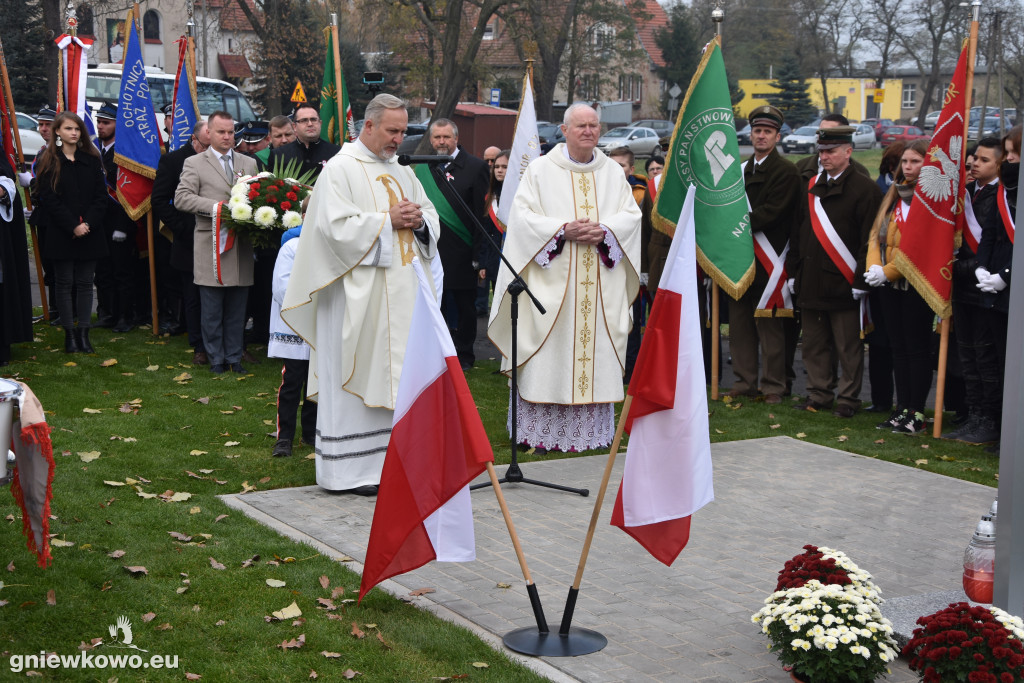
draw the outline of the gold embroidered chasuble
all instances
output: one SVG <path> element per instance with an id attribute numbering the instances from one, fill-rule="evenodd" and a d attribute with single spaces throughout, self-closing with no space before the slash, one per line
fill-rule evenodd
<path id="1" fill-rule="evenodd" d="M 417 255 L 428 269 L 434 270 L 439 221 L 437 213 L 411 168 L 398 165 L 395 158 L 383 162 L 359 142 L 348 143 L 326 164 L 313 190 L 282 309 L 282 318 L 311 346 L 309 392 L 312 398 L 321 390 L 344 390 L 361 398 L 366 406 L 393 409 L 411 322 L 411 314 L 418 281 L 410 261 Z M 392 230 L 388 209 L 403 198 L 420 204 L 430 237 L 425 245 L 408 230 Z M 318 325 L 318 298 L 326 287 L 338 288 L 343 302 L 343 325 L 322 330 Z M 317 353 L 340 354 L 339 386 L 319 387 Z"/>
<path id="2" fill-rule="evenodd" d="M 623 399 L 622 377 L 627 339 L 631 326 L 631 304 L 640 287 L 636 269 L 640 258 L 640 213 L 621 168 L 599 151 L 590 163 L 579 164 L 569 160 L 562 144 L 528 166 L 513 202 L 503 252 L 548 311 L 540 316 L 527 296 L 520 296 L 518 353 L 520 396 L 533 403 L 584 404 L 614 402 Z M 589 218 L 603 225 L 615 238 L 624 256 L 612 269 L 603 263 L 597 247 L 565 240 L 561 252 L 551 258 L 549 266 L 543 267 L 535 259 L 570 220 Z M 501 266 L 495 291 L 502 293 L 491 309 L 488 333 L 503 355 L 502 368 L 507 373 L 511 366 L 510 297 L 506 291 L 511 275 Z"/>

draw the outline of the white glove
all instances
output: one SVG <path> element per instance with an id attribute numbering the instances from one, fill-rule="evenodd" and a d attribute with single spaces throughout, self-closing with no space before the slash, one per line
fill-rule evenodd
<path id="1" fill-rule="evenodd" d="M 1003 290 L 1008 286 L 1000 274 L 991 274 L 987 281 L 988 286 L 995 292 L 999 292 Z"/>
<path id="2" fill-rule="evenodd" d="M 649 281 L 649 273 L 639 273 L 639 280 L 641 286 L 647 286 Z"/>
<path id="3" fill-rule="evenodd" d="M 983 267 L 978 267 L 975 271 L 976 278 L 980 284 L 979 286 L 985 283 L 990 276 L 989 271 Z"/>
<path id="4" fill-rule="evenodd" d="M 795 278 L 789 278 L 786 283 L 786 287 L 787 286 L 791 294 L 795 295 Z"/>
<path id="5" fill-rule="evenodd" d="M 876 264 L 869 267 L 868 271 L 864 273 L 864 278 L 868 285 L 872 287 L 878 287 L 883 285 L 887 282 L 882 266 Z"/>
<path id="6" fill-rule="evenodd" d="M 127 234 L 124 232 L 119 230 L 115 230 L 112 234 L 112 240 L 115 242 L 124 242 L 127 238 Z"/>
<path id="7" fill-rule="evenodd" d="M 868 292 L 864 290 L 854 288 L 852 291 L 852 295 L 855 301 L 859 301 L 865 297 Z"/>
<path id="8" fill-rule="evenodd" d="M 30 172 L 22 172 L 18 174 L 18 180 L 20 185 L 25 188 L 29 187 L 31 181 L 33 176 Z"/>

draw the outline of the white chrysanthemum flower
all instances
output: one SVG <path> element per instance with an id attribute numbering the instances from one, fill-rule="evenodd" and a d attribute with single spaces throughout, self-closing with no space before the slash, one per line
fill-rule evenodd
<path id="1" fill-rule="evenodd" d="M 286 211 L 282 218 L 282 223 L 284 227 L 290 229 L 298 226 L 302 224 L 302 217 L 300 213 L 293 211 Z"/>
<path id="2" fill-rule="evenodd" d="M 243 182 L 239 182 L 232 186 L 230 193 L 231 197 L 240 196 L 247 196 L 249 189 L 247 183 Z"/>
<path id="3" fill-rule="evenodd" d="M 249 204 L 249 203 L 245 195 L 231 195 L 227 203 L 228 206 L 233 209 L 236 206 L 243 204 Z"/>
<path id="4" fill-rule="evenodd" d="M 284 178 L 285 183 L 289 184 L 290 185 L 298 185 L 299 181 L 293 178 Z"/>
<path id="5" fill-rule="evenodd" d="M 241 203 L 231 207 L 231 216 L 233 220 L 241 222 L 247 221 L 251 219 L 253 215 L 252 207 L 245 203 Z"/>
<path id="6" fill-rule="evenodd" d="M 260 179 L 268 177 L 272 177 L 274 175 L 270 172 L 268 171 L 264 171 L 259 173 L 255 176 L 255 178 Z"/>
<path id="7" fill-rule="evenodd" d="M 257 209 L 253 215 L 253 219 L 257 225 L 264 227 L 268 227 L 274 224 L 278 217 L 277 212 L 275 209 L 269 206 L 264 206 Z"/>

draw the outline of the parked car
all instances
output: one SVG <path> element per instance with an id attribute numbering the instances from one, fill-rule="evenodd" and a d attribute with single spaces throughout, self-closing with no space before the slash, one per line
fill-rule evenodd
<path id="1" fill-rule="evenodd" d="M 869 125 L 861 123 L 855 126 L 855 132 L 853 136 L 853 145 L 854 149 L 873 149 L 877 141 L 875 136 L 874 129 Z"/>
<path id="2" fill-rule="evenodd" d="M 737 140 L 739 145 L 743 146 L 747 146 L 751 145 L 751 127 L 749 123 L 737 131 Z"/>
<path id="3" fill-rule="evenodd" d="M 674 122 L 667 120 L 647 119 L 635 121 L 630 124 L 631 127 L 644 127 L 649 128 L 655 131 L 659 137 L 671 136 L 674 128 Z"/>
<path id="4" fill-rule="evenodd" d="M 814 126 L 804 126 L 797 129 L 782 139 L 782 148 L 784 153 L 803 153 L 808 154 L 814 152 L 816 148 L 818 127 Z"/>
<path id="5" fill-rule="evenodd" d="M 919 122 L 920 127 L 927 132 L 934 131 L 942 111 L 933 111 L 924 116 L 923 125 Z"/>
<path id="6" fill-rule="evenodd" d="M 872 126 L 875 132 L 876 141 L 881 141 L 883 135 L 888 128 L 893 126 L 896 124 L 893 120 L 886 118 L 869 118 L 864 120 L 860 123 Z"/>
<path id="7" fill-rule="evenodd" d="M 627 148 L 638 156 L 650 156 L 654 154 L 661 154 L 662 150 L 658 134 L 652 129 L 644 127 L 619 127 L 610 130 L 599 138 L 597 147 L 606 153 L 617 148 Z"/>
<path id="8" fill-rule="evenodd" d="M 37 131 L 38 123 L 35 118 L 20 112 L 16 112 L 16 117 L 23 153 L 26 161 L 32 161 L 44 146 L 45 142 L 42 137 Z"/>
<path id="9" fill-rule="evenodd" d="M 927 139 L 931 138 L 919 128 L 915 126 L 891 126 L 882 134 L 881 144 L 884 148 L 896 141 L 901 141 L 908 143 L 918 139 Z"/>
<path id="10" fill-rule="evenodd" d="M 559 124 L 551 123 L 538 124 L 538 132 L 541 143 L 548 143 L 552 145 L 560 143 L 565 141 L 565 137 Z"/>

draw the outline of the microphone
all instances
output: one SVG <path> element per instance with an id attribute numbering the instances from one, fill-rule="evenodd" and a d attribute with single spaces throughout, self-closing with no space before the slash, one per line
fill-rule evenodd
<path id="1" fill-rule="evenodd" d="M 403 154 L 398 156 L 398 163 L 404 166 L 408 166 L 412 164 L 439 164 L 448 163 L 454 160 L 454 156 L 440 155 L 411 155 Z"/>

